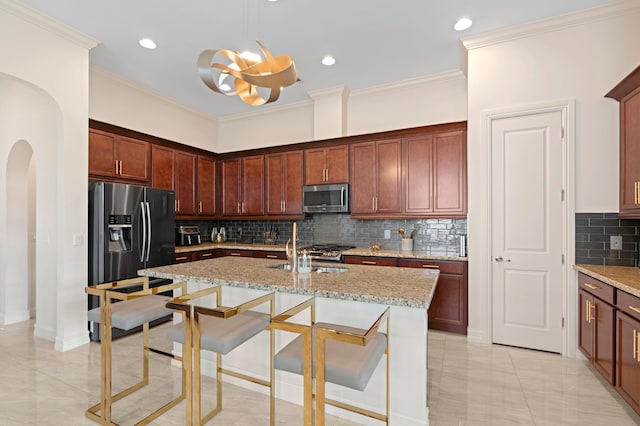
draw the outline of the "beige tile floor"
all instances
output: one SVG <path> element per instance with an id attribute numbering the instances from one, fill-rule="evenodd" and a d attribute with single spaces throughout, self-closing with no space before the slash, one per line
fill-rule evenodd
<path id="1" fill-rule="evenodd" d="M 464 337 L 445 333 L 429 332 L 429 392 L 430 426 L 491 425 L 640 425 L 640 417 L 631 411 L 616 393 L 603 383 L 585 362 L 556 355 L 507 347 L 469 344 Z M 99 345 L 94 343 L 65 352 L 54 351 L 51 342 L 33 338 L 32 323 L 25 323 L 0 327 L 0 425 L 96 425 L 84 416 L 85 407 L 97 402 L 99 387 Z M 151 355 L 151 384 L 143 390 L 114 406 L 114 418 L 125 425 L 134 424 L 142 415 L 179 393 L 180 369 L 170 366 L 168 358 L 157 355 Z M 268 400 L 265 396 L 225 383 L 224 410 L 210 424 L 230 426 L 256 426 L 267 423 Z M 124 372 L 114 377 L 118 386 L 134 383 L 140 370 L 139 337 L 133 336 L 118 340 L 115 346 L 114 367 Z M 278 400 L 276 425 L 288 426 L 301 425 L 301 407 Z M 185 405 L 181 404 L 152 423 L 156 425 L 182 425 Z M 166 346 L 161 326 L 152 331 L 154 346 Z M 357 424 L 331 417 L 326 424 L 332 426 L 346 426 Z M 204 385 L 212 386 L 212 380 Z"/>

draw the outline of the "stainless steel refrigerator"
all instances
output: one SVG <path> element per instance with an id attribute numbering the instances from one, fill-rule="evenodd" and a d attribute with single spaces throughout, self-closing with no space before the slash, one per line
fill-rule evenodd
<path id="1" fill-rule="evenodd" d="M 175 192 L 154 188 L 105 182 L 91 182 L 89 186 L 89 277 L 88 281 L 90 285 L 136 277 L 138 269 L 173 264 L 175 243 Z M 99 340 L 99 328 L 97 324 L 89 323 L 90 336 L 92 340 Z M 100 306 L 97 297 L 89 296 L 88 309 Z M 150 282 L 151 286 L 160 285 L 164 280 Z"/>

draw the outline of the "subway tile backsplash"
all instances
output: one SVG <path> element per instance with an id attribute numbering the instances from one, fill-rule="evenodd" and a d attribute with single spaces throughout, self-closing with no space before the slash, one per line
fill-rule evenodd
<path id="1" fill-rule="evenodd" d="M 617 213 L 576 213 L 575 222 L 575 264 L 586 264 L 620 266 L 638 266 L 638 252 L 640 237 L 640 219 L 619 219 Z M 610 236 L 622 236 L 622 250 L 610 250 Z"/>
<path id="2" fill-rule="evenodd" d="M 430 219 L 425 218 L 394 220 L 361 220 L 353 219 L 347 214 L 319 214 L 297 221 L 298 225 L 300 244 L 308 245 L 315 243 L 338 243 L 355 246 L 359 248 L 368 248 L 371 243 L 382 243 L 382 249 L 396 250 L 400 248 L 399 228 L 405 228 L 407 236 L 415 228 L 414 250 L 428 252 L 435 255 L 459 256 L 460 236 L 467 236 L 467 220 L 446 218 Z M 178 221 L 177 225 L 199 225 L 203 241 L 210 241 L 212 227 L 225 227 L 228 241 L 239 241 L 241 235 L 252 237 L 254 243 L 264 243 L 264 232 L 270 227 L 278 228 L 278 239 L 275 244 L 284 244 L 291 237 L 293 221 L 288 220 L 266 221 L 255 220 L 247 221 L 219 221 Z M 390 230 L 390 239 L 384 239 L 385 230 Z"/>

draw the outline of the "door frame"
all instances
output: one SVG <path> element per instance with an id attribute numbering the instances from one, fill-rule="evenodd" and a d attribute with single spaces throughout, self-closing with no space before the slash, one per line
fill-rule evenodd
<path id="1" fill-rule="evenodd" d="M 492 219 L 493 215 L 492 207 L 493 199 L 490 189 L 492 185 L 492 125 L 494 120 L 550 112 L 560 112 L 564 131 L 564 138 L 562 146 L 562 184 L 565 200 L 562 207 L 562 251 L 564 255 L 564 262 L 562 276 L 562 300 L 564 325 L 562 333 L 562 356 L 575 357 L 577 348 L 577 286 L 572 284 L 576 282 L 573 267 L 575 256 L 575 98 L 552 101 L 488 110 L 483 112 L 484 133 L 487 141 L 488 199 L 486 225 L 488 231 L 485 248 L 485 257 L 487 276 L 487 281 L 486 303 L 488 308 L 486 312 L 487 335 L 490 343 L 493 343 L 493 266 L 492 257 L 493 235 Z"/>

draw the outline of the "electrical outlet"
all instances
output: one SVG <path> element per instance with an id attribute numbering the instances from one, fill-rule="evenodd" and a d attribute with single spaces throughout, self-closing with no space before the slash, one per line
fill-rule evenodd
<path id="1" fill-rule="evenodd" d="M 384 239 L 390 239 L 391 235 L 390 237 L 391 233 L 390 235 L 390 230 L 384 230 Z"/>
<path id="2" fill-rule="evenodd" d="M 610 249 L 613 250 L 621 250 L 622 248 L 622 236 L 611 236 L 610 239 Z"/>

